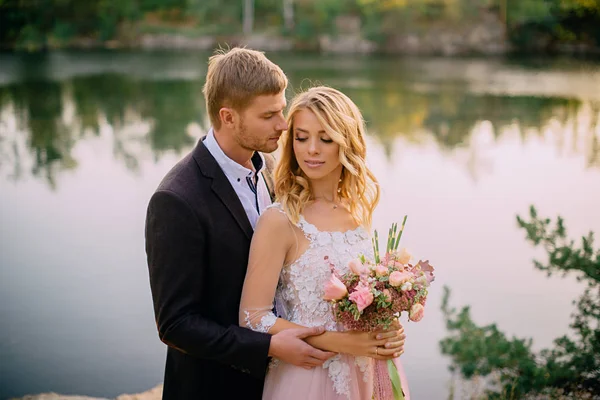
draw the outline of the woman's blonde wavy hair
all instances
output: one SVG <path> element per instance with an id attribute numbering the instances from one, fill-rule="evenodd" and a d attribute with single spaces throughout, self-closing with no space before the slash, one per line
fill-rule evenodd
<path id="1" fill-rule="evenodd" d="M 330 138 L 339 145 L 339 160 L 343 166 L 339 188 L 339 197 L 347 203 L 350 212 L 357 225 L 370 227 L 374 210 L 379 200 L 380 190 L 377 180 L 365 163 L 366 152 L 365 125 L 362 115 L 357 106 L 344 94 L 333 88 L 318 86 L 309 89 L 295 96 L 291 103 L 287 119 L 288 129 L 282 136 L 282 153 L 275 172 L 275 194 L 293 223 L 297 223 L 302 212 L 309 201 L 314 200 L 308 179 L 299 166 L 293 150 L 294 136 L 294 116 L 300 110 L 310 110 L 317 118 Z"/>

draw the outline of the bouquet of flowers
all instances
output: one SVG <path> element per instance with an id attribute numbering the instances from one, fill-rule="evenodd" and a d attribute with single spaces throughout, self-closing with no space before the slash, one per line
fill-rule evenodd
<path id="1" fill-rule="evenodd" d="M 405 216 L 400 230 L 395 222 L 389 230 L 386 251 L 383 257 L 380 256 L 377 230 L 373 239 L 374 260 L 370 260 L 361 255 L 349 263 L 350 272 L 340 276 L 330 262 L 332 274 L 325 286 L 324 299 L 331 302 L 337 320 L 348 330 L 371 331 L 379 329 L 389 329 L 400 316 L 402 312 L 407 312 L 410 321 L 418 321 L 422 319 L 429 286 L 434 279 L 433 266 L 427 261 L 420 260 L 414 264 L 411 263 L 411 256 L 406 249 L 398 250 L 399 242 L 403 232 L 407 217 Z M 374 394 L 376 399 L 404 399 L 397 370 L 392 360 L 387 361 L 387 366 L 381 365 L 381 361 L 375 360 L 375 387 Z M 389 379 L 385 379 L 385 375 L 389 375 Z"/>

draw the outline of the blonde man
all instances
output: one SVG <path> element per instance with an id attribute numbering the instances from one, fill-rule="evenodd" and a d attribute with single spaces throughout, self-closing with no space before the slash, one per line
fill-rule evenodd
<path id="1" fill-rule="evenodd" d="M 283 113 L 286 103 L 284 92 L 288 82 L 282 70 L 259 52 L 247 49 L 235 48 L 225 52 L 219 52 L 210 58 L 204 93 L 210 119 L 213 127 L 205 138 L 167 174 L 150 200 L 146 223 L 146 248 L 153 301 L 159 337 L 168 346 L 164 384 L 163 399 L 260 399 L 269 356 L 306 369 L 320 365 L 335 354 L 310 347 L 303 339 L 323 333 L 323 327 L 293 329 L 272 335 L 243 328 L 237 324 L 241 292 L 248 262 L 250 243 L 258 217 L 271 202 L 263 168 L 266 159 L 260 152 L 269 153 L 277 149 L 279 136 L 288 128 Z"/>

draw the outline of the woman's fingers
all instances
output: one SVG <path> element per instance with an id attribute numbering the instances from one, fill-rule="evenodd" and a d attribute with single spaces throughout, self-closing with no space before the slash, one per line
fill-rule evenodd
<path id="1" fill-rule="evenodd" d="M 378 356 L 382 356 L 386 358 L 386 359 L 398 357 L 400 355 L 404 352 L 403 347 L 402 345 L 401 347 L 389 348 L 378 348 L 377 353 Z"/>
<path id="2" fill-rule="evenodd" d="M 372 333 L 372 337 L 377 340 L 388 339 L 396 337 L 398 335 L 398 331 L 394 330 L 390 331 L 380 331 L 374 332 Z"/>
<path id="3" fill-rule="evenodd" d="M 394 341 L 390 341 L 384 344 L 386 345 L 382 346 L 387 349 L 393 349 L 402 350 L 404 346 L 405 340 L 403 339 L 399 339 L 401 340 Z"/>

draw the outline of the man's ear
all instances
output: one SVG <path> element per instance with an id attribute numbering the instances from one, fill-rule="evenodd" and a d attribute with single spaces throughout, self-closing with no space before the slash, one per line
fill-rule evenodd
<path id="1" fill-rule="evenodd" d="M 235 122 L 237 118 L 237 114 L 235 110 L 231 108 L 223 107 L 219 110 L 219 117 L 222 124 L 223 125 L 227 127 L 231 128 L 235 126 Z"/>

